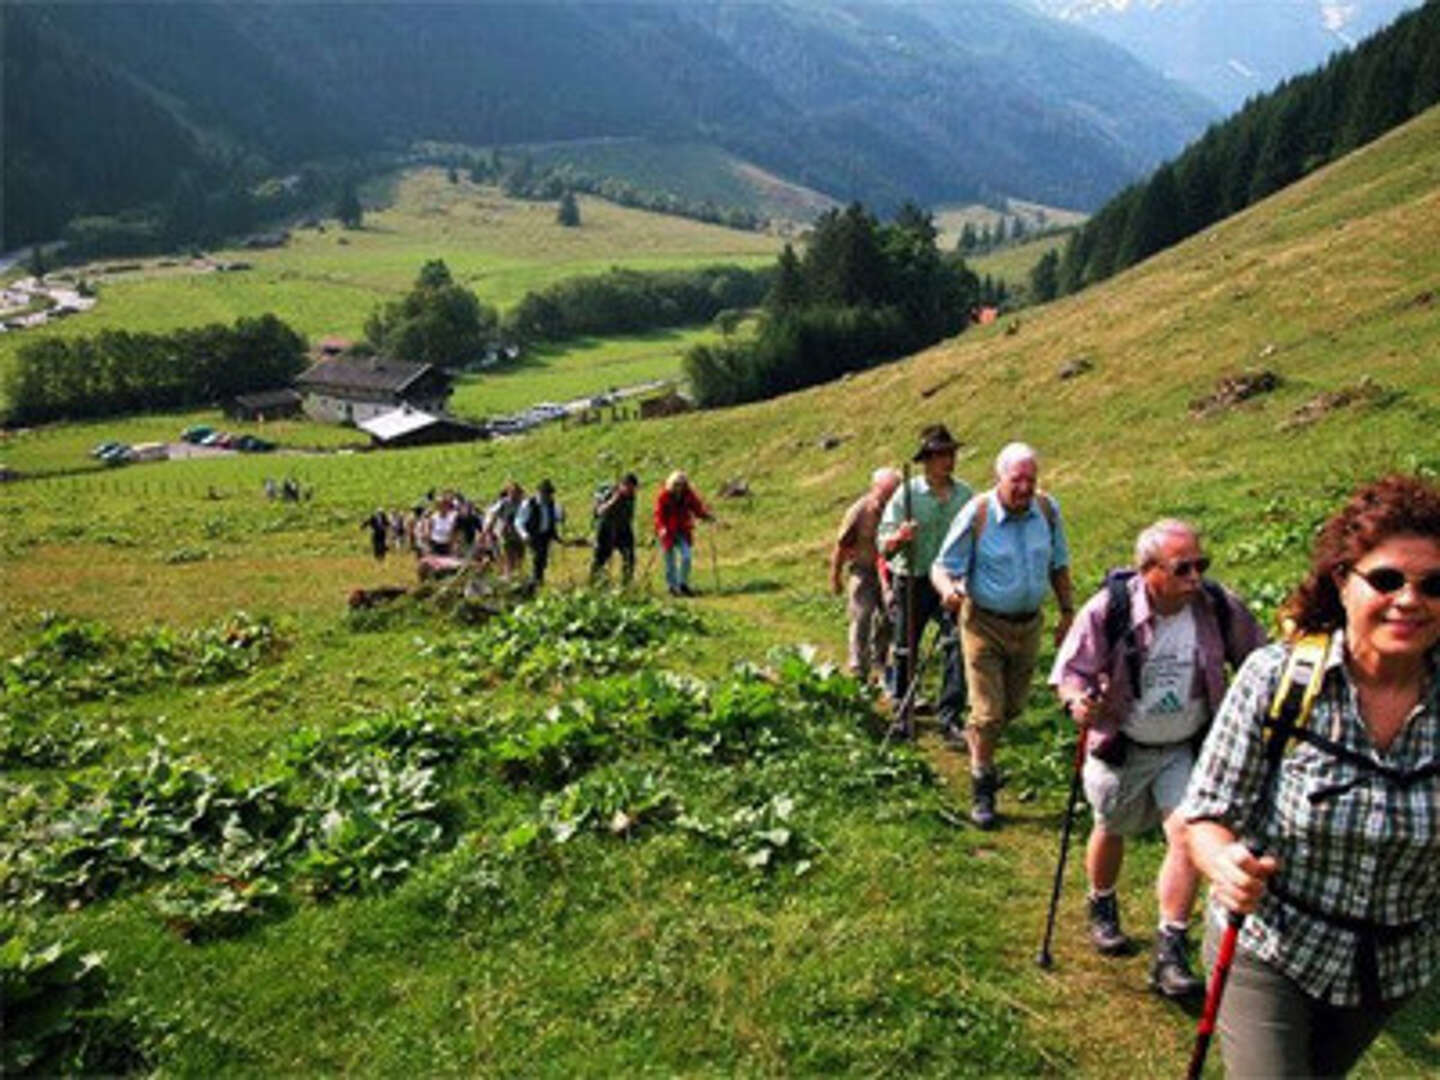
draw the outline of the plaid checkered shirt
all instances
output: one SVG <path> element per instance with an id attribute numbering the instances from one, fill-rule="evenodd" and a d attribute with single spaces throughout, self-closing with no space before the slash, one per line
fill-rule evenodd
<path id="1" fill-rule="evenodd" d="M 1343 632 L 1332 635 L 1321 686 L 1307 728 L 1392 773 L 1388 776 L 1306 742 L 1297 742 L 1285 755 L 1273 787 L 1266 788 L 1265 720 L 1289 653 L 1284 645 L 1272 645 L 1250 655 L 1227 694 L 1192 776 L 1182 812 L 1187 820 L 1216 820 L 1280 858 L 1280 870 L 1241 933 L 1239 947 L 1294 979 L 1309 995 L 1335 1005 L 1358 1005 L 1363 998 L 1355 959 L 1361 942 L 1354 921 L 1395 928 L 1421 924 L 1408 932 L 1384 936 L 1376 948 L 1380 994 L 1388 1001 L 1422 989 L 1440 965 L 1440 775 L 1405 784 L 1393 778 L 1440 759 L 1440 650 L 1431 651 L 1422 698 L 1387 751 L 1381 752 L 1369 738 L 1360 715 L 1356 690 L 1343 665 Z M 1224 919 L 1212 900 L 1211 917 Z"/>

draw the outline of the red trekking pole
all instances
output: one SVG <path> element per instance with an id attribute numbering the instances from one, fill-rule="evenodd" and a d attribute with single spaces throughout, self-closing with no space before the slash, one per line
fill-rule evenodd
<path id="1" fill-rule="evenodd" d="M 1270 730 L 1266 738 L 1266 771 L 1261 790 L 1270 791 L 1278 777 L 1286 746 L 1306 724 L 1322 683 L 1323 667 L 1329 641 L 1327 634 L 1309 634 L 1294 640 L 1267 718 Z M 1218 1013 L 1233 962 L 1240 931 L 1247 917 L 1242 913 L 1230 912 L 1217 952 L 1186 1075 L 1188 1080 L 1199 1080 L 1217 1023 Z M 1264 850 L 1257 840 L 1251 839 L 1247 845 L 1252 855 L 1259 858 Z"/>
<path id="2" fill-rule="evenodd" d="M 1203 1010 L 1197 1025 L 1196 1036 L 1186 1076 L 1188 1080 L 1198 1080 L 1202 1076 L 1204 1064 L 1216 1025 L 1219 1008 L 1233 963 L 1239 932 L 1246 919 L 1244 914 L 1232 912 L 1228 918 L 1226 927 L 1218 948 L 1217 955 L 1208 986 Z M 1251 846 L 1252 853 L 1258 856 L 1260 852 L 1257 846 Z"/>

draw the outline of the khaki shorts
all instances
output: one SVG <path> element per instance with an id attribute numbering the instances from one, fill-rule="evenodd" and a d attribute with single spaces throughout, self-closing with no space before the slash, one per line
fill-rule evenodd
<path id="1" fill-rule="evenodd" d="M 1195 757 L 1188 741 L 1170 746 L 1151 748 L 1131 743 L 1123 766 L 1112 766 L 1092 756 L 1086 758 L 1083 771 L 1085 795 L 1093 810 L 1097 823 L 1113 835 L 1132 836 L 1159 825 L 1183 800 Z"/>
<path id="2" fill-rule="evenodd" d="M 969 724 L 973 728 L 998 730 L 1004 723 L 1017 717 L 1024 711 L 1038 654 L 1043 619 L 1039 613 L 1025 621 L 1011 621 L 983 610 L 967 598 L 962 609 L 960 623 L 965 673 L 971 704 Z"/>

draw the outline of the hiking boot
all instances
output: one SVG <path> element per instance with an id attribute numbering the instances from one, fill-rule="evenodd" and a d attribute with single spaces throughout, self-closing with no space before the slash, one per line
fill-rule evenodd
<path id="1" fill-rule="evenodd" d="M 699 594 L 687 584 L 680 584 L 678 588 L 679 595 L 686 597 L 694 597 Z"/>
<path id="2" fill-rule="evenodd" d="M 996 805 L 996 793 L 997 787 L 996 774 L 992 771 L 988 771 L 978 776 L 972 776 L 972 808 L 970 814 L 972 822 L 981 830 L 989 830 L 995 827 L 997 818 Z"/>
<path id="3" fill-rule="evenodd" d="M 1131 942 L 1121 929 L 1117 896 L 1112 892 L 1107 895 L 1089 897 L 1088 904 L 1090 940 L 1098 952 L 1107 956 L 1120 956 L 1130 951 Z"/>
<path id="4" fill-rule="evenodd" d="M 1160 929 L 1156 942 L 1154 957 L 1148 981 L 1150 988 L 1168 999 L 1178 999 L 1201 995 L 1205 988 L 1203 979 L 1194 975 L 1190 967 L 1188 957 L 1188 943 L 1185 929 L 1165 928 Z"/>

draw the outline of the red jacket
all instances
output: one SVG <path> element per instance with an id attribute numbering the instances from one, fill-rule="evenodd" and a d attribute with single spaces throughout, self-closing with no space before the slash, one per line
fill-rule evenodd
<path id="1" fill-rule="evenodd" d="M 688 486 L 677 496 L 662 486 L 657 496 L 654 509 L 654 526 L 663 548 L 668 551 L 678 538 L 683 538 L 687 543 L 691 542 L 695 517 L 708 519 L 711 515 L 693 489 Z"/>

